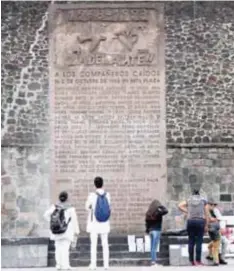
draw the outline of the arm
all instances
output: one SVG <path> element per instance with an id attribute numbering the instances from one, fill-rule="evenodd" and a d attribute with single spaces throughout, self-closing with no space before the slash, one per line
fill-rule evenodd
<path id="1" fill-rule="evenodd" d="M 224 234 L 225 233 L 226 223 L 226 222 L 221 213 L 219 209 L 218 208 L 214 208 L 214 213 L 218 221 L 220 221 L 220 228 L 221 234 Z"/>
<path id="2" fill-rule="evenodd" d="M 186 214 L 188 213 L 187 204 L 187 202 L 185 201 L 181 201 L 183 202 L 179 203 L 178 207 L 180 211 L 181 211 Z"/>
<path id="3" fill-rule="evenodd" d="M 74 233 L 75 235 L 79 235 L 80 232 L 78 219 L 75 209 L 76 208 L 73 208 L 72 215 L 72 219 L 73 223 Z"/>
<path id="4" fill-rule="evenodd" d="M 213 210 L 216 217 L 218 221 L 224 220 L 223 219 L 221 213 L 218 208 L 214 208 L 214 210 Z"/>
<path id="5" fill-rule="evenodd" d="M 149 221 L 145 220 L 146 233 L 149 233 Z"/>
<path id="6" fill-rule="evenodd" d="M 205 221 L 206 219 L 205 232 L 209 231 L 208 230 L 208 227 L 209 223 L 213 221 L 213 218 L 211 217 L 208 204 L 207 204 L 204 206 L 205 210 Z"/>
<path id="7" fill-rule="evenodd" d="M 51 215 L 55 209 L 55 207 L 53 204 L 44 214 L 43 216 L 45 220 L 49 222 L 50 220 Z"/>
<path id="8" fill-rule="evenodd" d="M 111 210 L 111 200 L 110 195 L 111 194 L 107 193 L 107 199 L 109 203 L 110 207 Z"/>
<path id="9" fill-rule="evenodd" d="M 92 205 L 92 199 L 91 201 L 92 194 L 89 194 L 89 195 L 86 201 L 85 207 L 86 211 L 89 211 L 91 209 Z"/>

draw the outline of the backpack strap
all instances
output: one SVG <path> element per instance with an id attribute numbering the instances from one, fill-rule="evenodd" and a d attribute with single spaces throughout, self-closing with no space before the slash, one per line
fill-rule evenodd
<path id="1" fill-rule="evenodd" d="M 67 225 L 70 223 L 71 219 L 71 217 L 69 217 L 69 219 L 67 223 Z"/>
<path id="2" fill-rule="evenodd" d="M 96 195 L 99 196 L 103 197 L 106 196 L 107 193 L 105 191 L 102 195 L 97 192 L 96 191 Z"/>

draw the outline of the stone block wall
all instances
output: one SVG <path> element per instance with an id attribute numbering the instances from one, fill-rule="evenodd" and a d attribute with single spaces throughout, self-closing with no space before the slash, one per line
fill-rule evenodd
<path id="1" fill-rule="evenodd" d="M 45 224 L 42 218 L 43 214 L 49 203 L 49 194 L 50 190 L 49 183 L 49 152 L 43 148 L 31 147 L 4 147 L 2 150 L 2 158 L 1 189 L 2 226 L 2 236 L 6 237 L 10 236 L 14 237 L 18 236 L 36 236 L 42 234 L 45 230 Z"/>
<path id="2" fill-rule="evenodd" d="M 2 142 L 1 141 L 2 153 L 2 167 L 1 176 L 2 200 L 1 204 L 2 212 L 2 237 L 29 236 L 44 235 L 44 223 L 42 217 L 44 210 L 48 207 L 50 195 L 50 190 L 49 173 L 50 169 L 49 134 L 49 126 L 48 101 L 49 97 L 48 76 L 48 36 L 47 13 L 48 3 L 40 2 L 26 2 L 11 1 L 2 3 L 2 23 L 1 27 L 2 35 L 2 67 L 1 71 L 2 79 L 1 85 L 2 89 L 1 112 Z"/>
<path id="3" fill-rule="evenodd" d="M 233 182 L 234 174 L 233 170 L 234 116 L 234 22 L 234 2 L 170 2 L 166 1 L 164 5 L 164 13 L 166 32 L 166 86 L 168 162 L 168 197 L 171 214 L 168 224 L 170 228 L 174 219 L 178 220 L 178 226 L 182 223 L 176 207 L 177 202 L 188 194 L 192 182 L 201 185 L 205 194 L 214 196 L 221 202 L 225 212 L 233 211 Z M 43 224 L 35 221 L 42 221 L 42 213 L 50 200 L 50 150 L 49 103 L 48 36 L 48 12 L 49 2 L 8 1 L 2 3 L 2 109 L 1 113 L 2 123 L 2 208 L 3 215 L 2 224 L 2 232 L 4 236 L 26 235 L 43 235 Z M 134 186 L 130 192 L 134 195 Z M 82 207 L 84 200 L 82 195 Z"/>
<path id="4" fill-rule="evenodd" d="M 171 211 L 167 221 L 167 228 L 175 228 L 175 224 L 177 229 L 184 227 L 185 220 L 183 215 L 178 210 L 178 202 L 187 199 L 193 188 L 200 189 L 201 194 L 208 199 L 211 197 L 215 199 L 218 203 L 223 215 L 234 215 L 234 183 L 233 179 L 234 173 L 234 148 L 172 148 L 168 149 L 168 206 Z"/>
<path id="5" fill-rule="evenodd" d="M 234 142 L 234 48 L 233 44 L 234 36 L 234 17 L 232 16 L 234 9 L 234 2 L 194 2 L 171 3 L 169 2 L 165 3 L 166 35 L 166 74 L 167 94 L 166 98 L 167 108 L 167 143 L 203 143 Z"/>

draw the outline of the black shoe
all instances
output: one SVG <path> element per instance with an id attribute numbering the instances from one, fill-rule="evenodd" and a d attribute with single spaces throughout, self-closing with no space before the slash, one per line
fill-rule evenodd
<path id="1" fill-rule="evenodd" d="M 213 261 L 213 257 L 212 257 L 208 255 L 206 258 L 208 260 Z"/>
<path id="2" fill-rule="evenodd" d="M 219 263 L 214 263 L 213 266 L 219 266 Z"/>
<path id="3" fill-rule="evenodd" d="M 227 265 L 228 264 L 225 260 L 221 259 L 219 260 L 219 264 L 223 265 Z"/>

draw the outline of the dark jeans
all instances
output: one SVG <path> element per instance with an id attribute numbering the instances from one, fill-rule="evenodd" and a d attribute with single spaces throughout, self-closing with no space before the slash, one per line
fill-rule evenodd
<path id="1" fill-rule="evenodd" d="M 203 219 L 189 219 L 187 223 L 187 227 L 189 243 L 188 246 L 189 254 L 189 258 L 190 262 L 193 262 L 194 260 L 194 248 L 196 245 L 196 261 L 200 262 L 201 261 L 202 247 L 204 232 L 205 224 L 205 220 Z"/>

